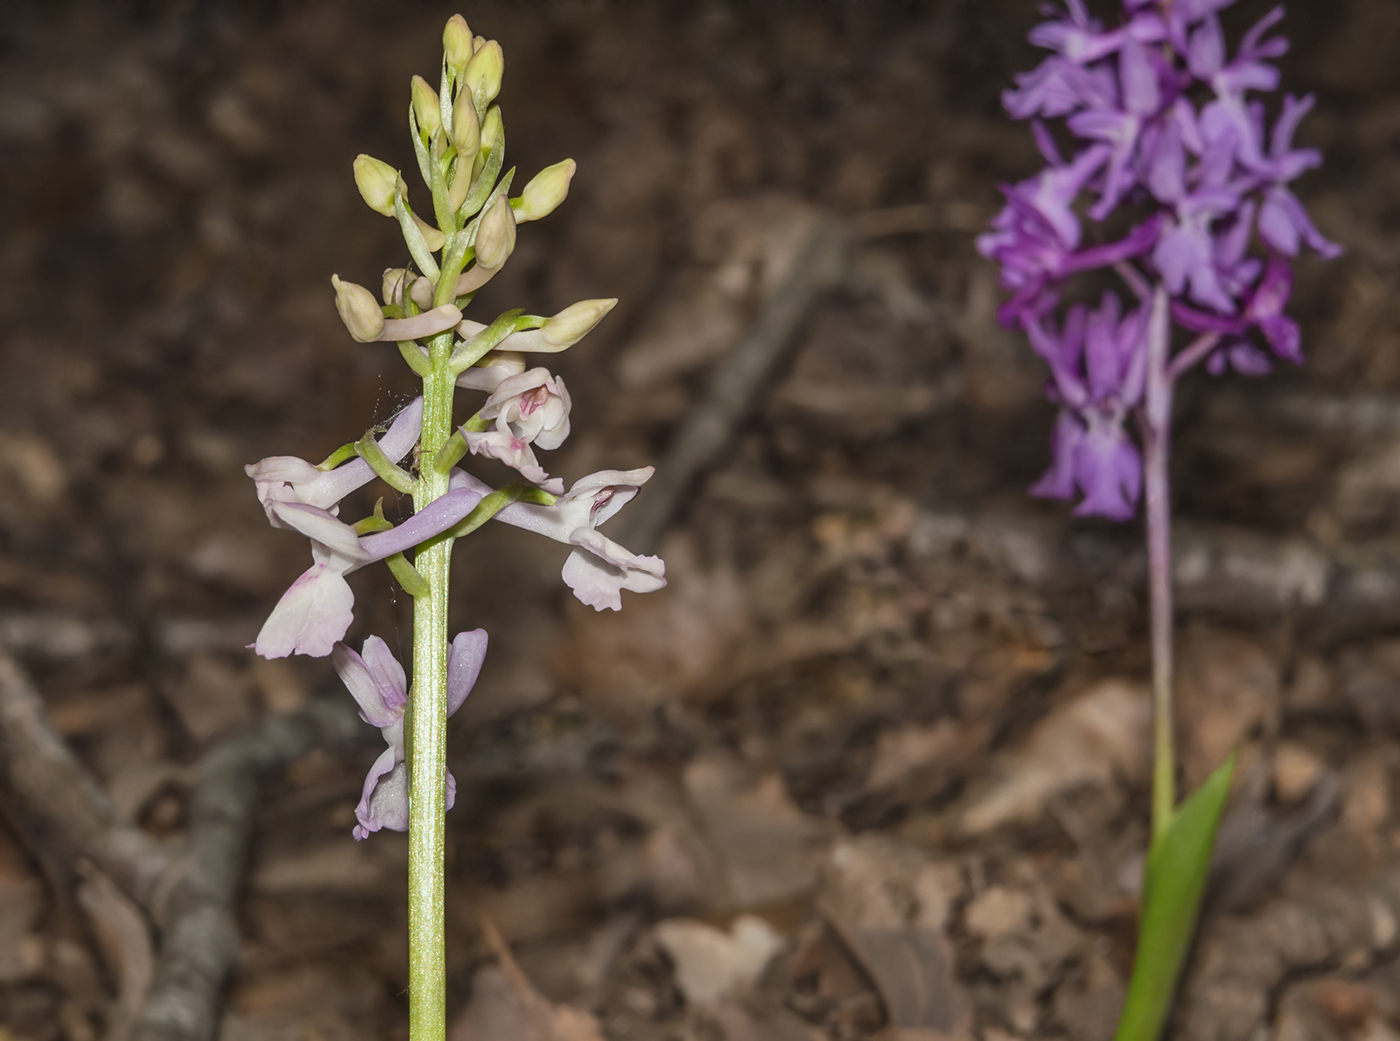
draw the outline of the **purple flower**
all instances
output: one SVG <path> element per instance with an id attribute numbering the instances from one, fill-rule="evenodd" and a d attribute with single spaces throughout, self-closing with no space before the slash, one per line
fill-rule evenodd
<path id="1" fill-rule="evenodd" d="M 1112 149 L 1099 200 L 1088 213 L 1093 219 L 1102 221 L 1115 209 L 1124 195 L 1136 183 L 1132 165 L 1139 136 L 1148 118 L 1156 114 L 1162 103 L 1162 92 L 1159 74 L 1141 43 L 1129 36 L 1124 38 L 1118 52 L 1119 89 L 1114 96 L 1096 99 L 1098 103 L 1071 116 L 1067 122 L 1069 129 L 1080 137 L 1107 143 Z"/>
<path id="2" fill-rule="evenodd" d="M 1230 169 L 1232 148 L 1229 139 L 1219 140 L 1207 150 L 1200 165 L 1196 187 L 1188 189 L 1182 131 L 1176 121 L 1168 124 L 1157 137 L 1146 180 L 1155 197 L 1173 208 L 1151 258 L 1169 293 L 1179 297 L 1188 287 L 1192 299 L 1227 314 L 1236 305 L 1222 283 L 1216 264 L 1216 250 L 1211 228 L 1215 219 L 1232 214 L 1241 204 L 1239 192 L 1226 182 Z"/>
<path id="3" fill-rule="evenodd" d="M 1223 316 L 1203 313 L 1179 302 L 1173 304 L 1172 315 L 1176 322 L 1189 330 L 1200 333 L 1216 333 L 1230 338 L 1217 354 L 1224 356 L 1236 370 L 1249 375 L 1266 373 L 1267 358 L 1256 350 L 1251 353 L 1243 350 L 1241 336 L 1256 326 L 1278 358 L 1300 365 L 1304 360 L 1301 350 L 1301 331 L 1296 321 L 1282 313 L 1292 291 L 1292 271 L 1286 259 L 1274 253 L 1257 284 L 1247 295 L 1245 304 L 1239 316 Z M 1209 369 L 1216 374 L 1223 369 L 1224 361 L 1213 355 Z"/>
<path id="4" fill-rule="evenodd" d="M 1039 116 L 1051 118 L 1065 115 L 1076 110 L 1082 103 L 1079 85 L 1082 81 L 1077 66 L 1061 57 L 1051 56 L 1032 72 L 1015 74 L 1016 88 L 1004 90 L 1002 97 L 1003 106 L 1014 118 L 1023 119 Z"/>
<path id="5" fill-rule="evenodd" d="M 366 777 L 360 801 L 355 810 L 358 823 L 352 834 L 357 841 L 382 828 L 398 831 L 407 831 L 409 814 L 409 779 L 405 758 L 404 725 L 409 699 L 407 679 L 404 669 L 381 638 L 370 635 L 359 654 L 338 641 L 331 652 L 332 664 L 359 706 L 361 718 L 380 729 L 388 747 L 373 763 Z M 447 714 L 449 718 L 462 705 L 478 678 L 487 649 L 488 633 L 480 629 L 457 634 L 449 650 L 447 673 Z M 446 809 L 453 808 L 457 782 L 448 770 L 446 784 Z"/>
<path id="6" fill-rule="evenodd" d="M 1300 100 L 1290 95 L 1285 97 L 1282 111 L 1274 128 L 1268 160 L 1260 164 L 1261 174 L 1272 181 L 1265 190 L 1259 217 L 1259 234 L 1268 244 L 1281 253 L 1292 256 L 1298 253 L 1300 239 L 1321 256 L 1330 259 L 1340 255 L 1341 247 L 1325 238 L 1315 226 L 1301 203 L 1286 186 L 1287 182 L 1321 163 L 1320 153 L 1313 149 L 1292 149 L 1292 139 L 1299 121 L 1313 106 L 1315 99 L 1310 95 Z"/>
<path id="7" fill-rule="evenodd" d="M 1077 65 L 1085 65 L 1112 54 L 1130 41 L 1138 44 L 1159 42 L 1166 37 L 1166 27 L 1156 13 L 1140 13 L 1133 16 L 1124 27 L 1104 32 L 1101 21 L 1090 18 L 1082 0 L 1066 0 L 1066 19 L 1047 21 L 1033 28 L 1028 38 L 1033 45 L 1057 51 L 1067 60 Z"/>
<path id="8" fill-rule="evenodd" d="M 1061 335 L 1055 336 L 1036 320 L 1026 326 L 1033 346 L 1051 368 L 1051 396 L 1063 405 L 1052 435 L 1052 465 L 1030 491 L 1036 496 L 1067 499 L 1081 493 L 1084 498 L 1074 512 L 1080 516 L 1099 515 L 1122 521 L 1133 516 L 1141 488 L 1141 457 L 1123 427 L 1127 414 L 1143 397 L 1146 355 L 1144 340 L 1147 312 L 1145 306 L 1120 319 L 1122 305 L 1115 294 L 1106 293 L 1099 308 L 1089 313 L 1082 305 L 1069 309 Z"/>

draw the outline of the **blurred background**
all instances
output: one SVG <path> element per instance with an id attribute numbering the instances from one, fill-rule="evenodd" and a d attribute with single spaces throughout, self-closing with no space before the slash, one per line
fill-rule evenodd
<path id="1" fill-rule="evenodd" d="M 517 184 L 565 156 L 579 163 L 567 203 L 521 233 L 513 259 L 470 308 L 479 321 L 512 306 L 547 315 L 581 298 L 619 296 L 618 309 L 556 364 L 574 395 L 573 436 L 545 465 L 568 481 L 594 470 L 656 464 L 710 393 L 710 376 L 792 281 L 824 220 L 843 231 L 841 272 L 802 305 L 772 369 L 656 536 L 671 585 L 602 615 L 574 603 L 558 577 L 567 549 L 494 524 L 457 545 L 453 630 L 486 626 L 492 641 L 483 679 L 452 727 L 458 805 L 449 817 L 450 1007 L 456 1041 L 522 1034 L 520 980 L 503 971 L 477 925 L 484 908 L 542 999 L 590 1011 L 607 1038 L 1110 1037 L 1131 957 L 1138 870 L 1146 837 L 1145 590 L 1139 526 L 1085 522 L 1023 493 L 1047 464 L 1051 408 L 1029 347 L 996 325 L 996 272 L 971 243 L 1001 203 L 996 186 L 1040 168 L 1028 128 L 1001 115 L 999 92 L 1040 57 L 1023 39 L 1039 17 L 1031 0 L 653 3 L 479 0 L 460 12 L 507 54 L 502 104 Z M 342 692 L 326 660 L 261 661 L 244 648 L 308 556 L 304 538 L 269 528 L 241 467 L 272 453 L 321 459 L 411 398 L 414 382 L 391 346 L 353 344 L 334 314 L 331 273 L 372 287 L 405 257 L 396 226 L 362 205 L 349 168 L 360 151 L 411 170 L 405 115 L 412 73 L 436 82 L 442 24 L 457 7 L 425 2 L 6 2 L 0 14 L 0 637 L 36 678 L 54 723 L 133 823 L 173 840 L 186 825 L 191 763 L 240 728 Z M 1192 786 L 1235 745 L 1244 751 L 1216 892 L 1183 1002 L 1177 1037 L 1395 1037 L 1400 987 L 1383 922 L 1308 947 L 1319 901 L 1396 887 L 1400 639 L 1400 7 L 1388 0 L 1299 0 L 1288 7 L 1284 89 L 1319 96 L 1299 135 L 1327 159 L 1296 186 L 1324 233 L 1347 247 L 1338 262 L 1301 258 L 1293 303 L 1309 364 L 1258 379 L 1193 377 L 1180 397 L 1176 456 L 1183 762 Z M 407 1037 L 403 835 L 350 841 L 354 802 L 379 737 L 367 726 L 363 746 L 307 754 L 262 787 L 238 912 L 243 948 L 219 1012 L 225 1041 Z M 41 845 L 0 805 L 0 1040 L 88 1041 L 108 1034 L 128 963 L 50 870 Z M 410 606 L 383 568 L 357 572 L 354 641 L 376 632 L 407 658 Z M 1247 0 L 1224 13 L 1231 41 L 1270 6 Z M 1209 966 L 1234 965 L 1242 981 L 1221 998 Z M 1278 964 L 1240 967 L 1241 935 Z"/>

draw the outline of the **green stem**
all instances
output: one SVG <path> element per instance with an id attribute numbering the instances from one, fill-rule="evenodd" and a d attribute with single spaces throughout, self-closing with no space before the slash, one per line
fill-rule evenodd
<path id="1" fill-rule="evenodd" d="M 452 539 L 439 537 L 418 548 L 414 563 L 428 586 L 427 594 L 414 598 L 414 656 L 407 755 L 410 783 L 409 852 L 410 1041 L 441 1041 L 445 1036 L 445 835 L 448 596 Z M 429 344 L 430 373 L 424 378 L 424 403 L 420 459 L 433 460 L 451 435 L 454 382 L 448 364 L 453 338 L 450 332 L 434 337 Z M 431 465 L 420 468 L 414 509 L 421 510 L 448 490 L 449 476 Z"/>

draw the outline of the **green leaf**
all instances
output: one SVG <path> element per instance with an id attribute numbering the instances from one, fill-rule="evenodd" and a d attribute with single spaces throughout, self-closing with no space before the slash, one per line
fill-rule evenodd
<path id="1" fill-rule="evenodd" d="M 1164 1028 L 1196 925 L 1209 872 L 1215 838 L 1228 796 L 1235 760 L 1233 753 L 1174 813 L 1170 822 L 1150 850 L 1145 868 L 1138 946 L 1125 1004 L 1114 1041 L 1157 1041 Z"/>

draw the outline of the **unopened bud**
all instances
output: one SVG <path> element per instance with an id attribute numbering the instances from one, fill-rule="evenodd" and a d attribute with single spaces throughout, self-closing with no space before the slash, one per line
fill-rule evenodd
<path id="1" fill-rule="evenodd" d="M 516 238 L 515 220 L 507 199 L 501 194 L 482 217 L 475 239 L 476 262 L 478 266 L 492 270 L 500 268 L 514 249 Z"/>
<path id="2" fill-rule="evenodd" d="M 387 164 L 366 154 L 361 154 L 354 160 L 353 168 L 356 185 L 367 205 L 378 213 L 391 217 L 395 215 L 394 194 L 399 178 L 399 172 Z"/>
<path id="3" fill-rule="evenodd" d="M 448 193 L 449 205 L 453 212 L 458 211 L 462 206 L 470 189 L 474 176 L 476 163 L 474 157 L 470 155 L 459 156 Z"/>
<path id="4" fill-rule="evenodd" d="M 416 276 L 405 268 L 388 268 L 383 272 L 382 289 L 382 299 L 386 305 L 395 306 L 402 306 L 404 291 L 413 281 Z"/>
<path id="5" fill-rule="evenodd" d="M 470 91 L 464 89 L 457 97 L 453 105 L 452 128 L 452 141 L 463 161 L 470 165 L 474 159 L 480 147 L 481 139 L 481 127 Z"/>
<path id="6" fill-rule="evenodd" d="M 431 140 L 441 126 L 441 112 L 437 92 L 420 76 L 415 75 L 412 80 L 412 104 L 419 129 Z"/>
<path id="7" fill-rule="evenodd" d="M 443 44 L 444 58 L 452 75 L 458 78 L 473 55 L 473 37 L 466 21 L 460 14 L 455 14 L 446 24 L 443 34 Z"/>
<path id="8" fill-rule="evenodd" d="M 420 311 L 425 311 L 431 308 L 436 285 L 433 281 L 420 275 L 412 283 L 409 294 L 414 303 L 419 307 Z"/>
<path id="9" fill-rule="evenodd" d="M 491 106 L 481 124 L 480 135 L 480 148 L 483 153 L 494 151 L 497 147 L 503 135 L 503 122 L 499 106 Z"/>
<path id="10" fill-rule="evenodd" d="M 465 89 L 470 90 L 479 106 L 489 104 L 499 93 L 503 77 L 504 67 L 504 58 L 502 49 L 498 41 L 490 40 L 474 53 L 463 74 Z"/>
<path id="11" fill-rule="evenodd" d="M 549 318 L 541 328 L 541 334 L 548 343 L 561 348 L 571 346 L 587 335 L 618 302 L 617 298 L 582 300 Z"/>
<path id="12" fill-rule="evenodd" d="M 566 159 L 539 172 L 525 187 L 521 195 L 514 205 L 517 223 L 536 220 L 548 215 L 566 198 L 571 180 L 576 170 L 576 163 L 571 159 Z"/>
<path id="13" fill-rule="evenodd" d="M 380 306 L 370 291 L 357 284 L 340 280 L 337 275 L 333 275 L 331 281 L 336 293 L 336 308 L 343 322 L 354 340 L 361 343 L 374 342 L 384 330 L 384 319 Z"/>

